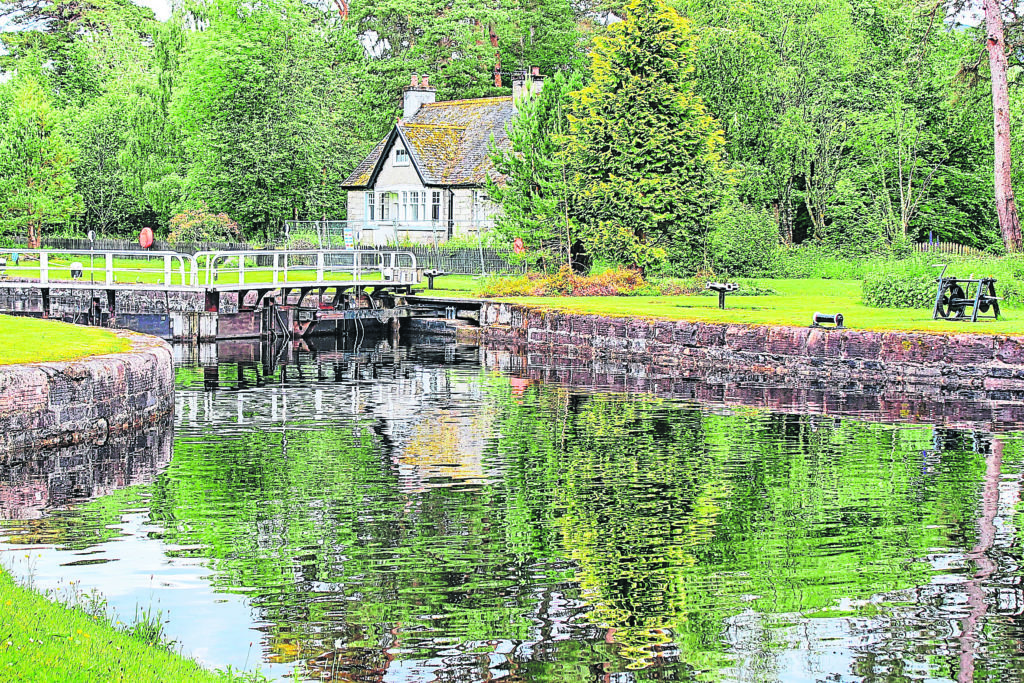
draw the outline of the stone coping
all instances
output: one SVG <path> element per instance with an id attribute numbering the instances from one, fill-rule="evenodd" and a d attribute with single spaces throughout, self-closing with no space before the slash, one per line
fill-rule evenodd
<path id="1" fill-rule="evenodd" d="M 171 347 L 159 338 L 127 331 L 113 331 L 130 344 L 130 350 L 118 353 L 92 356 L 76 360 L 0 366 L 0 461 L 8 459 L 5 455 L 18 450 L 68 445 L 85 441 L 101 444 L 112 434 L 127 431 L 152 422 L 174 412 L 174 372 Z"/>

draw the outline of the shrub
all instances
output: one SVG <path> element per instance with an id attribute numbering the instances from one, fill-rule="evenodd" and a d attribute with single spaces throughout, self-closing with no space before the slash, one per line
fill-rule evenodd
<path id="1" fill-rule="evenodd" d="M 649 291 L 649 285 L 638 271 L 624 268 L 610 269 L 596 275 L 584 276 L 574 274 L 568 265 L 563 265 L 556 273 L 550 276 L 538 273 L 530 273 L 516 278 L 492 278 L 487 280 L 479 292 L 479 296 L 490 297 L 517 296 L 623 296 L 641 293 L 657 293 Z"/>
<path id="2" fill-rule="evenodd" d="M 725 276 L 771 277 L 778 274 L 780 262 L 780 241 L 778 229 L 773 218 L 769 212 L 740 205 L 717 211 L 713 219 L 714 228 L 709 239 L 710 257 L 716 271 Z"/>
<path id="3" fill-rule="evenodd" d="M 549 276 L 537 272 L 510 278 L 492 278 L 486 281 L 478 295 L 486 297 L 530 296 L 627 296 L 688 295 L 717 296 L 716 292 L 707 289 L 706 284 L 716 279 L 713 272 L 705 270 L 690 278 L 678 278 L 655 281 L 646 280 L 637 270 L 621 268 L 609 269 L 595 275 L 583 276 L 572 273 L 568 266 L 563 265 L 557 273 Z M 741 283 L 741 289 L 735 294 L 742 295 L 776 294 L 774 290 L 762 287 L 752 282 L 746 281 Z"/>
<path id="4" fill-rule="evenodd" d="M 882 308 L 928 308 L 933 307 L 936 293 L 936 279 L 938 271 L 925 265 L 918 258 L 904 261 L 891 262 L 868 273 L 862 281 L 862 294 L 865 305 Z"/>
<path id="5" fill-rule="evenodd" d="M 803 245 L 783 247 L 780 251 L 778 273 L 779 277 L 842 280 L 857 280 L 863 278 L 868 260 L 864 257 L 844 256 L 831 247 L 812 243 Z"/>
<path id="6" fill-rule="evenodd" d="M 214 214 L 208 211 L 204 204 L 199 209 L 190 209 L 178 214 L 171 218 L 170 225 L 171 232 L 168 236 L 168 242 L 175 246 L 180 243 L 199 242 L 236 242 L 242 239 L 241 227 L 225 213 Z"/>

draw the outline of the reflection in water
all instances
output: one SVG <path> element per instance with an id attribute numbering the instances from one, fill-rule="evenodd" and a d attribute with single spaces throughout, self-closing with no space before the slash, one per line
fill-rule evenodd
<path id="1" fill-rule="evenodd" d="M 233 344 L 181 352 L 172 461 L 154 482 L 28 523 L 5 523 L 12 544 L 52 543 L 33 552 L 36 581 L 79 578 L 112 592 L 121 612 L 159 600 L 185 650 L 214 665 L 257 666 L 278 677 L 293 668 L 311 679 L 374 681 L 916 680 L 1020 680 L 1024 654 L 1024 596 L 1020 583 L 1021 538 L 1014 520 L 1021 475 L 1021 442 L 1014 437 L 927 427 L 898 427 L 880 423 L 577 389 L 507 375 L 481 363 L 478 350 L 459 347 L 396 347 L 375 339 L 352 351 L 322 345 L 258 348 Z M 110 563 L 67 566 L 98 550 Z M 91 540 L 83 530 L 105 529 Z"/>
<path id="2" fill-rule="evenodd" d="M 100 445 L 85 443 L 40 451 L 21 451 L 6 455 L 0 463 L 0 519 L 34 519 L 42 516 L 44 510 L 63 508 L 95 498 L 125 487 L 153 481 L 158 473 L 170 462 L 173 431 L 169 422 L 129 433 L 118 433 Z"/>

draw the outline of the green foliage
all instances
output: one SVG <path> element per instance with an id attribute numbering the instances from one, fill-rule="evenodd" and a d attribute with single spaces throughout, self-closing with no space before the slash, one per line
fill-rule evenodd
<path id="1" fill-rule="evenodd" d="M 352 29 L 328 22 L 322 13 L 296 0 L 278 0 L 257 6 L 206 6 L 207 30 L 187 33 L 171 107 L 171 118 L 184 136 L 190 194 L 220 211 L 230 211 L 248 230 L 276 236 L 286 218 L 344 218 L 346 195 L 339 183 L 370 147 L 360 122 L 364 108 L 360 96 L 360 67 L 364 65 L 363 49 Z M 371 140 L 382 131 L 373 130 Z"/>
<path id="2" fill-rule="evenodd" d="M 522 239 L 529 258 L 544 265 L 567 263 L 575 229 L 568 216 L 569 195 L 563 149 L 569 130 L 568 111 L 572 101 L 571 93 L 583 87 L 580 74 L 567 75 L 560 73 L 545 82 L 541 93 L 532 97 L 523 97 L 518 104 L 518 114 L 508 131 L 509 145 L 507 149 L 491 148 L 496 170 L 507 178 L 503 183 L 488 182 L 489 196 L 503 207 L 494 228 L 509 244 L 516 238 Z"/>
<path id="3" fill-rule="evenodd" d="M 569 145 L 573 197 L 572 214 L 580 224 L 580 233 L 589 251 L 595 256 L 648 269 L 667 259 L 697 265 L 703 254 L 704 240 L 710 228 L 709 215 L 716 205 L 722 177 L 721 154 L 724 141 L 722 130 L 694 90 L 692 76 L 698 38 L 686 20 L 660 0 L 634 0 L 627 5 L 625 20 L 612 25 L 605 35 L 595 38 L 591 61 L 592 82 L 574 95 L 574 110 L 571 119 L 573 137 Z"/>
<path id="4" fill-rule="evenodd" d="M 377 37 L 371 49 L 379 58 L 370 63 L 371 82 L 383 85 L 394 97 L 408 81 L 410 73 L 428 73 L 438 88 L 438 99 L 457 99 L 508 94 L 508 80 L 503 78 L 503 87 L 495 86 L 494 71 L 506 72 L 538 65 L 546 75 L 577 65 L 582 53 L 580 49 L 581 33 L 577 20 L 576 6 L 563 0 L 514 0 L 502 3 L 483 3 L 476 0 L 430 0 L 423 2 L 408 0 L 370 0 L 352 5 L 353 18 L 361 35 Z M 378 103 L 386 107 L 384 97 Z"/>
<path id="5" fill-rule="evenodd" d="M 586 276 L 575 274 L 568 265 L 562 265 L 557 272 L 551 275 L 531 273 L 518 277 L 507 278 L 497 277 L 487 279 L 477 294 L 486 297 L 525 296 L 626 296 L 646 293 L 656 294 L 638 271 L 632 269 L 620 268 L 610 269 L 598 274 Z"/>
<path id="6" fill-rule="evenodd" d="M 204 205 L 197 209 L 189 209 L 171 218 L 170 223 L 170 232 L 166 240 L 173 245 L 181 243 L 200 242 L 239 242 L 242 237 L 240 226 L 225 213 L 216 214 L 207 210 Z"/>
<path id="7" fill-rule="evenodd" d="M 30 245 L 37 244 L 42 227 L 47 224 L 64 222 L 82 211 L 82 197 L 77 192 L 71 169 L 74 162 L 74 152 L 60 128 L 62 114 L 52 101 L 39 78 L 30 74 L 1 85 L 0 102 L 0 231 L 25 231 Z"/>
<path id="8" fill-rule="evenodd" d="M 832 246 L 811 243 L 806 245 L 784 247 L 780 253 L 778 276 L 789 278 L 845 280 L 860 280 L 866 271 L 868 257 L 845 255 Z M 881 255 L 876 258 L 885 259 Z"/>
<path id="9" fill-rule="evenodd" d="M 0 569 L 0 623 L 4 624 L 3 645 L 0 649 L 0 668 L 7 678 L 47 681 L 91 681 L 110 680 L 208 682 L 234 680 L 232 672 L 215 674 L 205 670 L 195 662 L 173 653 L 163 643 L 153 646 L 116 628 L 103 614 L 104 599 L 88 592 L 78 607 L 55 604 L 36 591 L 16 584 L 6 572 Z"/>
<path id="10" fill-rule="evenodd" d="M 866 305 L 882 308 L 928 308 L 934 304 L 937 286 L 935 281 L 938 273 L 937 269 L 929 269 L 917 260 L 906 262 L 896 262 L 872 271 L 865 276 L 862 285 L 863 300 Z"/>
<path id="11" fill-rule="evenodd" d="M 769 212 L 742 206 L 733 206 L 716 212 L 712 219 L 715 227 L 710 235 L 708 256 L 716 272 L 724 276 L 772 277 L 777 274 L 780 263 L 780 240 L 777 225 Z"/>
<path id="12" fill-rule="evenodd" d="M 846 251 L 874 252 L 884 243 L 902 237 L 916 242 L 932 231 L 941 239 L 979 246 L 998 242 L 992 196 L 991 155 L 991 105 L 983 88 L 970 89 L 952 77 L 977 58 L 977 34 L 972 30 L 942 31 L 943 9 L 894 0 L 760 0 L 680 0 L 680 10 L 693 19 L 702 37 L 695 72 L 697 89 L 724 126 L 728 157 L 738 179 L 737 193 L 743 202 L 771 209 L 787 242 L 801 242 L 810 237 Z"/>
<path id="13" fill-rule="evenodd" d="M 146 207 L 130 190 L 126 181 L 127 170 L 122 163 L 122 150 L 126 147 L 130 134 L 130 113 L 120 95 L 108 94 L 94 100 L 79 111 L 69 124 L 70 138 L 78 152 L 72 171 L 83 199 L 84 213 L 81 220 L 81 228 L 95 230 L 97 234 L 134 234 L 147 222 Z"/>

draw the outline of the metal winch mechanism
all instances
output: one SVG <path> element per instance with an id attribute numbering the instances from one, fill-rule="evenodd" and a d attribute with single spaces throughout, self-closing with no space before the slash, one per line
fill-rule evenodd
<path id="1" fill-rule="evenodd" d="M 937 290 L 932 319 L 943 319 L 955 321 L 967 321 L 976 322 L 979 318 L 996 320 L 1000 317 L 999 299 L 995 290 L 997 279 L 992 277 L 974 278 L 973 274 L 967 278 L 956 278 L 944 276 L 948 265 L 943 263 L 932 266 L 943 268 L 937 280 Z M 987 315 L 991 309 L 992 315 Z"/>

